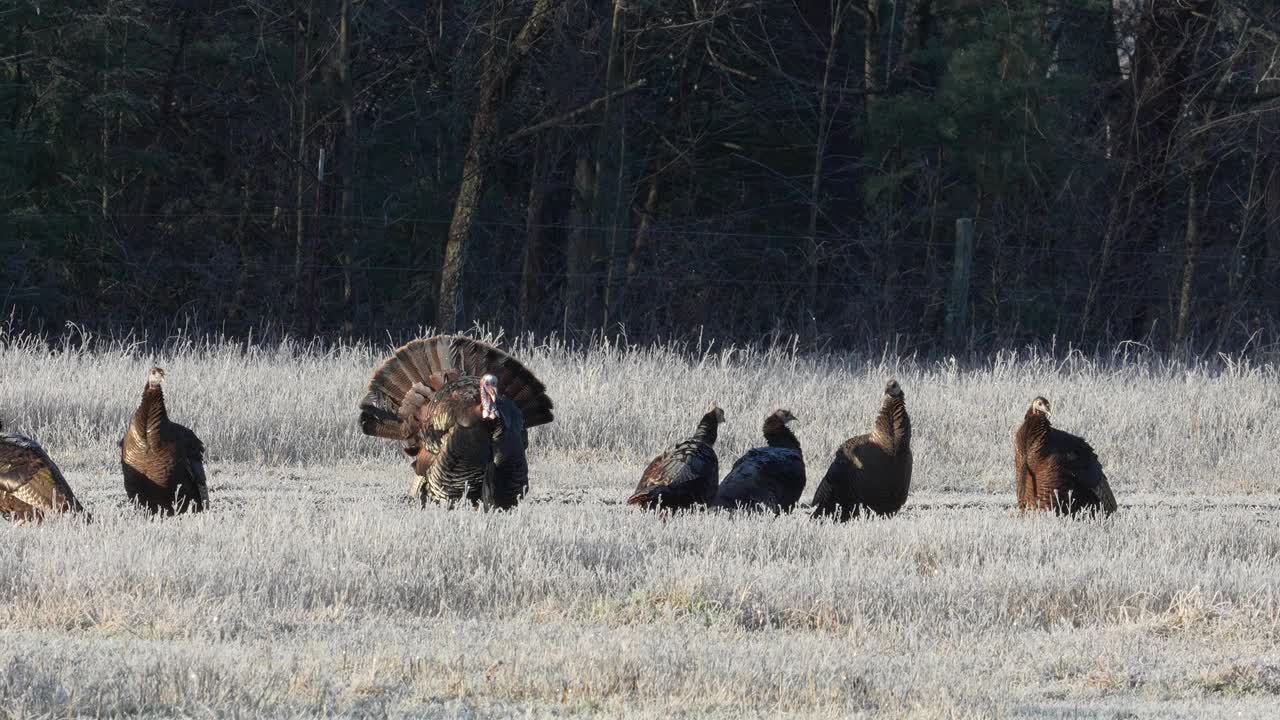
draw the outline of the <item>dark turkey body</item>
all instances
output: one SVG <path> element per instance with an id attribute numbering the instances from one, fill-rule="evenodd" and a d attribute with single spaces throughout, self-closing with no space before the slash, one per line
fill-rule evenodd
<path id="1" fill-rule="evenodd" d="M 792 448 L 766 447 L 751 449 L 736 461 L 729 473 L 720 484 L 714 502 L 715 506 L 727 509 L 766 509 L 775 513 L 790 512 L 798 502 L 806 483 L 804 463 L 801 451 Z"/>
<path id="2" fill-rule="evenodd" d="M 203 479 L 203 445 L 190 429 L 172 422 L 166 422 L 144 448 L 130 446 L 129 437 L 125 438 L 122 456 L 122 468 L 126 493 L 130 501 L 139 503 L 153 513 L 198 512 L 205 509 L 201 486 Z"/>
<path id="3" fill-rule="evenodd" d="M 841 445 L 815 493 L 813 518 L 835 518 L 842 522 L 857 517 L 865 510 L 881 515 L 892 515 L 901 509 L 909 495 L 913 461 L 911 446 L 911 421 L 905 405 L 905 398 L 894 379 L 888 385 L 872 432 L 851 438 Z"/>
<path id="4" fill-rule="evenodd" d="M 714 407 L 701 419 L 693 435 L 669 448 L 648 465 L 628 503 L 650 509 L 680 509 L 700 505 L 710 505 L 714 500 L 718 489 L 719 473 L 718 457 L 714 447 L 718 434 L 718 426 L 724 412 Z"/>
<path id="5" fill-rule="evenodd" d="M 718 458 L 713 447 L 700 440 L 688 439 L 653 459 L 642 475 L 640 483 L 628 502 L 651 509 L 679 509 L 693 506 L 710 504 L 716 496 L 719 476 Z"/>
<path id="6" fill-rule="evenodd" d="M 910 449 L 906 449 L 894 456 L 874 442 L 871 433 L 847 440 L 838 450 L 815 494 L 814 501 L 816 517 L 832 516 L 844 521 L 857 517 L 864 508 L 879 515 L 892 515 L 902 508 L 909 496 L 912 458 Z"/>
<path id="7" fill-rule="evenodd" d="M 499 418 L 478 420 L 468 425 L 459 424 L 461 419 L 470 422 L 474 412 L 467 412 L 479 405 L 479 380 L 473 377 L 466 377 L 450 383 L 436 392 L 432 406 L 432 415 L 421 437 L 422 445 L 414 464 L 420 498 L 424 504 L 428 501 L 452 505 L 464 499 L 472 504 L 484 502 L 487 507 L 513 508 L 528 489 L 528 471 L 526 455 L 527 437 L 521 411 L 510 398 L 500 395 L 495 404 Z"/>

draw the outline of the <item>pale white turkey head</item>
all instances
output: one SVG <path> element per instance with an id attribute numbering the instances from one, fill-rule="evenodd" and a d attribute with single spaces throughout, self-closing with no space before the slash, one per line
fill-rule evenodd
<path id="1" fill-rule="evenodd" d="M 1049 400 L 1042 396 L 1037 396 L 1032 402 L 1030 408 L 1030 412 L 1041 414 L 1047 417 L 1051 415 L 1051 406 Z"/>
<path id="2" fill-rule="evenodd" d="M 498 416 L 496 408 L 496 402 L 498 390 L 498 378 L 492 374 L 485 374 L 481 379 L 479 392 L 483 419 L 496 419 Z"/>
<path id="3" fill-rule="evenodd" d="M 151 368 L 148 377 L 148 387 L 160 387 L 164 381 L 165 371 L 161 368 L 159 366 Z"/>
<path id="4" fill-rule="evenodd" d="M 725 420 L 725 415 L 723 410 L 715 402 L 711 402 L 703 416 L 714 414 L 715 421 L 722 424 Z"/>
<path id="5" fill-rule="evenodd" d="M 895 398 L 903 397 L 904 393 L 898 382 L 895 378 L 890 378 L 886 383 L 884 390 L 884 394 Z"/>

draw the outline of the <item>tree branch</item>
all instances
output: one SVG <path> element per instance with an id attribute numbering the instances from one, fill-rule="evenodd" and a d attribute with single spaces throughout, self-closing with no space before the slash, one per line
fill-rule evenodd
<path id="1" fill-rule="evenodd" d="M 511 134 L 506 138 L 506 142 L 510 143 L 527 136 L 540 132 L 549 128 L 566 124 L 585 114 L 590 113 L 611 100 L 629 93 L 646 85 L 646 79 L 641 79 L 617 90 L 600 97 L 575 109 L 524 128 Z"/>

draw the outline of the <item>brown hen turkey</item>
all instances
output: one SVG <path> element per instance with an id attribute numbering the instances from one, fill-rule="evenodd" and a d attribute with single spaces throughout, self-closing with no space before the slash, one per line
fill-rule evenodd
<path id="1" fill-rule="evenodd" d="M 628 500 L 629 504 L 649 509 L 662 509 L 677 510 L 699 505 L 708 505 L 715 499 L 719 478 L 718 458 L 714 447 L 718 433 L 718 427 L 724 420 L 724 411 L 712 403 L 700 420 L 692 436 L 674 445 L 652 460 L 645 470 L 635 491 Z"/>
<path id="2" fill-rule="evenodd" d="M 83 508 L 76 498 L 60 470 L 38 443 L 22 435 L 4 432 L 0 423 L 0 516 L 18 523 L 40 522 L 47 513 L 83 512 Z"/>
<path id="3" fill-rule="evenodd" d="M 149 373 L 140 404 L 135 412 L 122 442 L 122 466 L 125 490 L 129 499 L 154 513 L 171 514 L 204 511 L 209 505 L 208 487 L 203 463 L 204 445 L 192 430 L 169 419 L 162 388 L 165 378 L 165 370 L 154 366 Z"/>
<path id="4" fill-rule="evenodd" d="M 1051 406 L 1045 397 L 1036 397 L 1032 402 L 1014 438 L 1015 463 L 1018 503 L 1021 510 L 1052 510 L 1059 514 L 1074 514 L 1082 510 L 1114 512 L 1118 506 L 1095 451 L 1084 439 L 1052 427 L 1049 421 Z"/>
<path id="5" fill-rule="evenodd" d="M 488 508 L 505 509 L 515 507 L 528 489 L 527 429 L 553 421 L 553 403 L 541 381 L 512 356 L 490 345 L 463 336 L 443 335 L 414 340 L 399 348 L 375 369 L 359 408 L 361 429 L 365 434 L 400 441 L 411 462 L 416 479 L 413 491 L 425 506 L 428 501 L 451 506 L 463 500 Z"/>
<path id="6" fill-rule="evenodd" d="M 905 504 L 910 488 L 912 470 L 911 423 L 905 404 L 904 394 L 896 379 L 889 379 L 884 388 L 881 408 L 871 433 L 853 437 L 842 444 L 814 496 L 814 518 L 832 518 L 842 522 L 858 517 L 864 510 L 883 516 L 895 514 Z"/>

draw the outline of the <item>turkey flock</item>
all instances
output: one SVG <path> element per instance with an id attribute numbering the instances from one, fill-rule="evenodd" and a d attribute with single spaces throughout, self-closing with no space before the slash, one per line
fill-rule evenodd
<path id="1" fill-rule="evenodd" d="M 422 504 L 513 509 L 528 491 L 528 430 L 553 421 L 553 403 L 541 381 L 512 355 L 477 340 L 457 335 L 441 335 L 409 341 L 376 367 L 358 407 L 360 429 L 367 435 L 399 442 L 415 476 L 414 494 Z M 806 462 L 800 441 L 789 426 L 798 418 L 787 408 L 770 411 L 761 425 L 764 444 L 741 455 L 722 479 L 715 444 L 725 411 L 714 403 L 700 417 L 692 435 L 664 450 L 648 464 L 627 504 L 665 514 L 702 508 L 711 511 L 789 513 L 796 509 L 806 485 Z M 812 518 L 843 522 L 868 514 L 891 516 L 905 506 L 912 473 L 911 424 L 903 390 L 895 379 L 887 380 L 871 431 L 851 438 L 837 448 L 812 499 Z M 163 391 L 164 369 L 150 369 L 140 402 L 119 444 L 124 490 L 129 501 L 157 515 L 206 511 L 210 502 L 203 462 L 205 446 L 192 430 L 169 419 Z M 1015 489 L 1021 511 L 1047 510 L 1060 514 L 1116 511 L 1117 504 L 1095 452 L 1084 439 L 1050 426 L 1051 402 L 1036 396 L 1014 436 Z M 33 439 L 4 431 L 0 423 L 0 515 L 19 524 L 41 521 L 46 514 L 75 513 L 90 519 L 56 464 Z"/>

